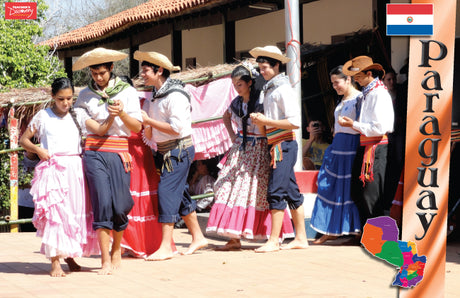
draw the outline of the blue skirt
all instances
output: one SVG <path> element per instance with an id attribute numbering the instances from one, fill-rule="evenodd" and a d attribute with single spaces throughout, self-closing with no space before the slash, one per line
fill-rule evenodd
<path id="1" fill-rule="evenodd" d="M 354 234 L 358 234 L 361 230 L 361 224 L 358 210 L 350 195 L 350 186 L 352 169 L 353 163 L 359 143 L 359 134 L 355 135 L 343 133 L 339 133 L 335 135 L 332 143 L 326 150 L 324 155 L 323 162 L 318 175 L 318 187 L 317 196 L 312 214 L 311 223 L 312 228 L 318 232 L 323 234 L 336 236 Z"/>

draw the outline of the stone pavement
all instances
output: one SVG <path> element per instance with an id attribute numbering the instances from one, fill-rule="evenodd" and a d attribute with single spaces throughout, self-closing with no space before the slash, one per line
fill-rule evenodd
<path id="1" fill-rule="evenodd" d="M 397 297 L 397 289 L 390 286 L 397 270 L 387 264 L 372 257 L 360 247 L 339 245 L 345 240 L 339 239 L 327 245 L 313 246 L 305 250 L 282 251 L 265 254 L 256 254 L 252 250 L 260 244 L 243 241 L 242 251 L 223 252 L 213 251 L 214 247 L 225 244 L 224 240 L 211 238 L 209 247 L 190 256 L 178 256 L 168 261 L 152 262 L 127 257 L 123 258 L 122 267 L 110 276 L 98 276 L 96 272 L 100 265 L 100 259 L 96 257 L 76 259 L 83 268 L 82 272 L 72 273 L 62 278 L 51 278 L 49 274 L 50 264 L 43 255 L 39 254 L 40 240 L 34 233 L 22 233 L 16 234 L 0 233 L 0 297 L 171 297 L 386 297 Z M 448 244 L 446 271 L 446 297 L 458 297 L 460 292 L 460 243 Z M 179 251 L 184 251 L 192 239 L 186 229 L 176 229 L 174 236 Z"/>

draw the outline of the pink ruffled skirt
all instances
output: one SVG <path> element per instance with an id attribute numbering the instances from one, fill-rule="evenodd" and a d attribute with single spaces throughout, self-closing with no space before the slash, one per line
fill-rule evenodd
<path id="1" fill-rule="evenodd" d="M 83 175 L 82 160 L 80 156 L 75 155 L 71 156 L 53 156 L 49 161 L 42 161 L 37 165 L 32 183 L 31 193 L 35 206 L 33 223 L 37 230 L 37 236 L 42 237 L 41 253 L 45 254 L 47 258 L 56 257 L 76 257 L 87 256 L 100 253 L 96 235 L 92 228 L 93 217 L 89 198 L 86 194 L 85 180 Z"/>

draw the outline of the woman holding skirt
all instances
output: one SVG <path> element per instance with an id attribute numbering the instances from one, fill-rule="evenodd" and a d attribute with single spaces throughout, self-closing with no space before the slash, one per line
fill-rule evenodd
<path id="1" fill-rule="evenodd" d="M 258 73 L 248 64 L 243 64 L 236 67 L 231 75 L 234 87 L 239 95 L 233 100 L 229 108 L 223 116 L 226 127 L 233 142 L 232 146 L 221 162 L 221 169 L 214 185 L 215 202 L 211 210 L 206 231 L 209 235 L 213 233 L 231 238 L 227 244 L 219 249 L 224 250 L 241 249 L 240 238 L 253 239 L 268 239 L 271 231 L 271 218 L 267 196 L 267 187 L 269 175 L 269 168 L 270 158 L 266 138 L 263 131 L 251 122 L 249 115 L 254 112 L 263 112 L 263 103 L 259 102 L 259 92 L 254 87 L 254 77 Z M 293 227 L 287 212 L 285 211 L 282 230 L 280 236 L 280 240 L 294 236 Z M 232 121 L 237 124 L 238 133 L 233 132 Z"/>
<path id="2" fill-rule="evenodd" d="M 326 150 L 321 168 L 318 175 L 318 185 L 317 196 L 312 214 L 311 223 L 312 228 L 324 235 L 312 243 L 315 244 L 322 244 L 328 240 L 332 240 L 342 235 L 359 234 L 361 230 L 359 212 L 350 195 L 350 187 L 352 167 L 354 159 L 360 140 L 359 132 L 349 127 L 344 127 L 338 124 L 339 118 L 346 116 L 352 119 L 356 119 L 359 114 L 359 101 L 362 97 L 361 92 L 354 88 L 351 77 L 345 75 L 342 71 L 342 66 L 338 66 L 331 71 L 330 74 L 332 85 L 338 95 L 344 96 L 336 108 L 334 113 L 335 119 L 333 142 Z"/>

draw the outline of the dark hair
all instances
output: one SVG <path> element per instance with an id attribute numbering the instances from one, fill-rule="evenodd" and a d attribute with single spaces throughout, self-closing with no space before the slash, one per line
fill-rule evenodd
<path id="1" fill-rule="evenodd" d="M 72 89 L 72 93 L 74 93 L 74 86 L 72 82 L 69 78 L 63 77 L 59 77 L 61 78 L 56 78 L 53 82 L 51 86 L 51 92 L 53 96 L 57 94 L 60 90 L 67 89 L 69 88 Z"/>
<path id="2" fill-rule="evenodd" d="M 382 76 L 385 77 L 387 76 L 386 75 L 393 73 L 391 74 L 394 74 L 396 80 L 396 78 L 397 74 L 395 70 L 392 68 L 390 68 L 385 71 L 385 72 L 385 76 Z M 380 78 L 382 79 L 384 78 Z"/>
<path id="3" fill-rule="evenodd" d="M 311 116 L 313 117 L 309 117 L 308 122 L 309 125 L 311 122 L 319 122 L 324 125 L 324 123 L 319 117 Z"/>
<path id="4" fill-rule="evenodd" d="M 106 62 L 104 63 L 96 64 L 88 66 L 90 67 L 88 68 L 97 69 L 101 67 L 106 67 L 109 71 L 113 64 L 113 62 Z"/>
<path id="5" fill-rule="evenodd" d="M 264 56 L 259 56 L 256 58 L 256 62 L 261 63 L 269 63 L 273 68 L 278 63 L 280 66 L 280 68 L 282 64 L 281 61 L 278 60 L 270 57 Z"/>
<path id="6" fill-rule="evenodd" d="M 141 66 L 147 66 L 152 68 L 155 75 L 157 73 L 160 67 L 160 66 L 154 64 L 147 61 L 142 61 Z M 168 69 L 164 68 L 163 67 L 163 71 L 162 75 L 164 78 L 168 78 L 170 75 L 170 71 Z"/>
<path id="7" fill-rule="evenodd" d="M 348 76 L 343 73 L 343 65 L 339 65 L 339 66 L 334 67 L 329 73 L 330 76 L 335 75 L 339 76 L 340 78 L 347 79 Z"/>
<path id="8" fill-rule="evenodd" d="M 250 100 L 248 104 L 248 114 L 254 112 L 254 108 L 255 104 L 259 98 L 260 92 L 262 90 L 258 90 L 255 86 L 255 79 L 251 77 L 251 75 L 250 70 L 245 67 L 241 65 L 239 65 L 232 71 L 231 78 L 239 78 L 239 79 L 244 81 L 247 83 L 252 82 L 252 84 L 250 88 Z"/>
<path id="9" fill-rule="evenodd" d="M 54 97 L 60 90 L 71 88 L 69 89 L 72 89 L 72 95 L 74 92 L 74 86 L 72 82 L 69 78 L 62 77 L 60 78 L 56 78 L 53 82 L 51 86 L 51 92 Z M 80 141 L 82 148 L 84 148 L 84 144 L 83 133 L 82 129 L 78 122 L 76 114 L 74 109 L 72 105 L 69 110 L 69 112 L 79 132 L 80 137 Z"/>
<path id="10" fill-rule="evenodd" d="M 380 70 L 374 69 L 370 69 L 362 72 L 366 75 L 369 70 L 372 74 L 372 76 L 375 80 L 375 78 L 379 77 L 379 79 L 383 79 L 383 76 L 384 72 Z"/>
<path id="11" fill-rule="evenodd" d="M 250 70 L 242 65 L 239 65 L 232 71 L 231 78 L 238 78 L 248 83 L 251 81 L 252 83 L 250 87 L 249 101 L 248 104 L 247 114 L 242 116 L 238 115 L 242 119 L 243 137 L 243 149 L 245 149 L 247 137 L 247 133 L 248 119 L 251 113 L 256 112 L 261 112 L 256 110 L 256 108 L 260 93 L 261 90 L 255 87 L 255 79 L 251 77 L 251 73 Z"/>
<path id="12" fill-rule="evenodd" d="M 343 73 L 343 65 L 339 65 L 339 66 L 334 67 L 329 73 L 330 76 L 335 75 L 345 80 L 349 77 L 351 81 L 352 84 L 355 85 L 355 81 L 353 77 L 354 76 L 347 76 L 347 75 Z"/>

